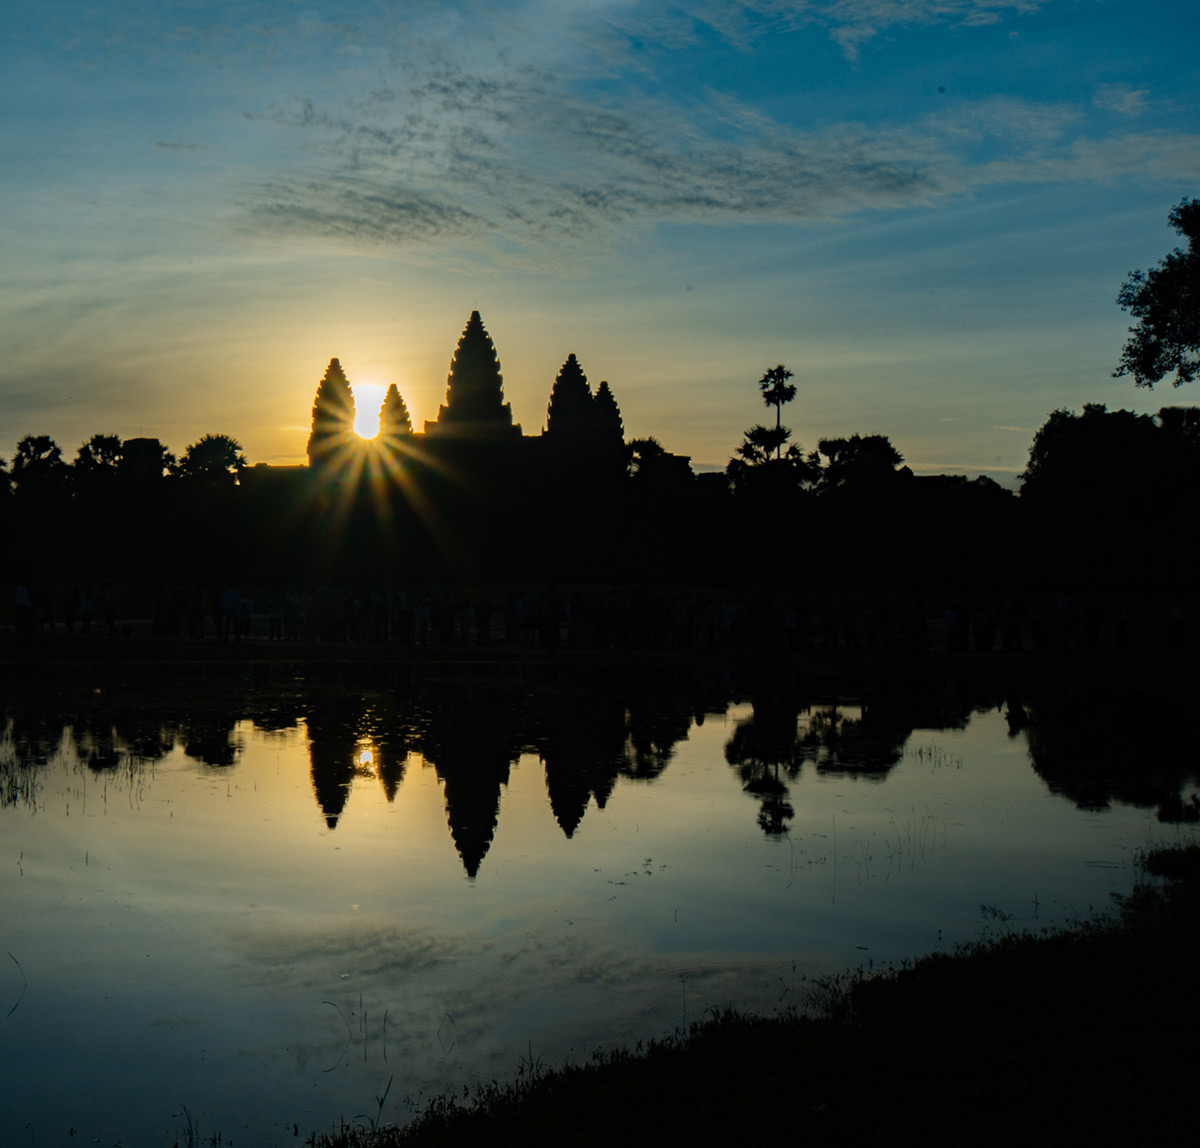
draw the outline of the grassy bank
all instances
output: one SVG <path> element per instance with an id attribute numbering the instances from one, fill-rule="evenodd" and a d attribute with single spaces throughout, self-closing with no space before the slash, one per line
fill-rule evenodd
<path id="1" fill-rule="evenodd" d="M 317 1148 L 378 1148 L 467 1144 L 510 1145 L 715 1144 L 770 1137 L 808 1145 L 922 1138 L 944 1143 L 1138 1143 L 1183 1141 L 1196 1118 L 1192 1096 L 1198 1063 L 1194 980 L 1200 937 L 1200 845 L 1154 852 L 1144 860 L 1145 879 L 1109 918 L 1052 935 L 1012 935 L 947 954 L 931 955 L 879 976 L 848 975 L 838 983 L 816 986 L 816 1015 L 762 1018 L 727 1015 L 712 1018 L 682 1037 L 598 1057 L 591 1063 L 526 1074 L 514 1084 L 489 1086 L 472 1097 L 441 1100 L 405 1130 L 352 1129 L 313 1138 Z"/>

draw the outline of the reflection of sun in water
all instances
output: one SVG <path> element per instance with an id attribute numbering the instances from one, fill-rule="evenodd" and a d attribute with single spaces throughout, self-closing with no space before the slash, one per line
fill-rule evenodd
<path id="1" fill-rule="evenodd" d="M 359 743 L 355 757 L 356 773 L 361 777 L 375 777 L 375 751 L 373 745 L 369 743 Z"/>
<path id="2" fill-rule="evenodd" d="M 356 434 L 365 439 L 374 438 L 378 432 L 380 410 L 386 394 L 386 386 L 354 383 L 351 388 L 354 396 L 356 417 L 354 429 Z"/>

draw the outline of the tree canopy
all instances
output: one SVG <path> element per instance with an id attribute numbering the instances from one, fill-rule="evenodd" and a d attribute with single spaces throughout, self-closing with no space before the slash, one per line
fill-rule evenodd
<path id="1" fill-rule="evenodd" d="M 97 433 L 93 435 L 78 448 L 73 466 L 77 475 L 93 478 L 105 474 L 115 474 L 122 457 L 123 440 L 118 435 Z"/>
<path id="2" fill-rule="evenodd" d="M 1200 200 L 1183 198 L 1168 215 L 1169 225 L 1188 241 L 1187 251 L 1175 249 L 1149 271 L 1134 270 L 1122 286 L 1117 298 L 1118 305 L 1139 321 L 1131 328 L 1114 378 L 1131 374 L 1139 387 L 1151 387 L 1168 375 L 1174 374 L 1172 386 L 1192 381 L 1200 369 Z"/>
<path id="3" fill-rule="evenodd" d="M 1195 408 L 1164 407 L 1156 417 L 1127 410 L 1108 411 L 1104 404 L 1086 404 L 1080 414 L 1063 409 L 1055 410 L 1034 436 L 1026 470 L 1021 474 L 1021 498 L 1046 503 L 1089 505 L 1106 512 L 1118 505 L 1148 508 L 1151 501 L 1168 496 L 1181 498 L 1195 478 L 1200 457 L 1200 412 Z"/>
<path id="4" fill-rule="evenodd" d="M 632 440 L 627 444 L 626 453 L 629 475 L 635 478 L 640 475 L 644 476 L 652 470 L 655 464 L 667 456 L 667 451 L 656 438 L 651 436 Z"/>
<path id="5" fill-rule="evenodd" d="M 221 434 L 207 434 L 187 447 L 177 465 L 176 472 L 181 477 L 203 479 L 232 483 L 246 464 L 241 445 L 235 438 Z"/>
<path id="6" fill-rule="evenodd" d="M 781 423 L 781 406 L 795 397 L 796 387 L 788 382 L 793 373 L 780 363 L 764 372 L 758 385 L 765 404 L 775 408 L 776 418 L 774 427 L 758 424 L 744 431 L 743 442 L 736 448 L 735 455 L 726 466 L 726 476 L 735 489 L 741 491 L 794 488 L 808 480 L 811 469 L 799 446 L 789 442 L 793 431 Z"/>
<path id="7" fill-rule="evenodd" d="M 870 493 L 891 482 L 897 475 L 896 468 L 905 460 L 886 436 L 877 434 L 862 436 L 855 434 L 847 438 L 828 438 L 818 441 L 818 453 L 827 460 L 819 478 L 822 491 L 846 490 L 852 492 Z"/>
<path id="8" fill-rule="evenodd" d="M 62 458 L 62 450 L 49 435 L 26 435 L 19 441 L 12 463 L 11 476 L 16 485 L 18 491 L 47 490 L 67 480 L 69 472 Z"/>
<path id="9" fill-rule="evenodd" d="M 737 459 L 731 460 L 730 467 L 740 464 L 751 466 L 761 466 L 780 459 L 780 450 L 790 440 L 791 430 L 787 427 L 771 427 L 759 424 L 745 431 L 743 442 L 736 450 Z M 790 444 L 784 457 L 790 459 L 798 458 L 800 454 L 799 448 L 794 444 Z"/>

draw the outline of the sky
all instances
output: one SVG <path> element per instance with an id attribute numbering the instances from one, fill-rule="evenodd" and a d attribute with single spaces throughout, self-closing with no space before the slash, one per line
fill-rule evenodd
<path id="1" fill-rule="evenodd" d="M 302 463 L 316 387 L 331 357 L 340 358 L 361 409 L 375 416 L 387 384 L 396 383 L 418 427 L 444 402 L 449 361 L 471 311 L 478 309 L 495 343 L 516 422 L 538 434 L 556 372 L 573 352 L 594 386 L 607 379 L 621 408 L 627 438 L 652 436 L 702 470 L 724 466 L 752 424 L 772 421 L 756 383 L 776 363 L 792 369 L 798 395 L 782 414 L 806 452 L 823 437 L 886 433 L 916 473 L 987 473 L 1011 483 L 1026 463 L 1031 437 L 1052 410 L 1095 402 L 1142 411 L 1198 399 L 1194 388 L 1142 390 L 1113 377 L 1129 321 L 1114 299 L 1130 270 L 1152 266 L 1180 241 L 1165 219 L 1182 197 L 1200 195 L 1200 10 L 1192 0 L 521 0 L 500 4 L 469 0 L 238 0 L 38 0 L 0 13 L 0 455 L 9 460 L 23 435 L 51 434 L 69 460 L 92 433 L 156 436 L 177 453 L 207 432 L 237 437 L 251 463 Z"/>

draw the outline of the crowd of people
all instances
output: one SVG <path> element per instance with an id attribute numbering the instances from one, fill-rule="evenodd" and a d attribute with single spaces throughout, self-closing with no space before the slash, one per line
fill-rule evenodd
<path id="1" fill-rule="evenodd" d="M 530 649 L 725 651 L 745 650 L 920 653 L 932 647 L 953 653 L 1038 651 L 1076 655 L 1127 648 L 1130 610 L 1120 597 L 1063 593 L 1032 608 L 1021 595 L 986 595 L 931 609 L 920 599 L 846 595 L 814 601 L 800 592 L 685 590 L 610 587 L 560 591 L 553 587 L 494 593 L 407 587 L 277 587 L 256 595 L 232 585 L 210 590 L 197 585 L 157 587 L 148 621 L 146 608 L 122 610 L 116 585 L 68 585 L 60 587 L 17 585 L 14 595 L 14 631 L 21 639 L 53 634 L 144 633 L 174 638 L 330 644 L 393 644 L 410 647 L 514 647 Z M 1172 646 L 1187 646 L 1188 612 L 1175 604 L 1164 624 Z"/>

